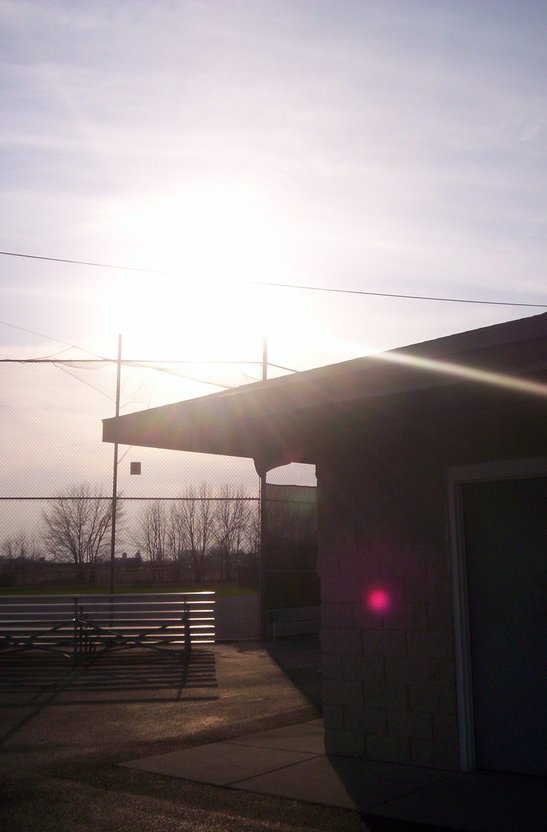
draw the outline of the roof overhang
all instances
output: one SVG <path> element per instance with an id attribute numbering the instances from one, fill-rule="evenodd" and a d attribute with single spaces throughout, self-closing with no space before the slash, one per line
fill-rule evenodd
<path id="1" fill-rule="evenodd" d="M 373 402 L 414 391 L 457 385 L 464 386 L 489 385 L 546 396 L 547 386 L 536 378 L 547 370 L 547 313 L 366 357 L 232 389 L 211 395 L 104 420 L 103 441 L 123 444 L 253 458 L 259 474 L 290 461 L 316 462 L 318 426 L 335 428 L 337 419 L 350 411 L 359 402 L 373 406 Z"/>

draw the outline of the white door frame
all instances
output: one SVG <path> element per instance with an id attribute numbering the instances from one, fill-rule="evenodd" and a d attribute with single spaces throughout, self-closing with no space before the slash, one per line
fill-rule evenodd
<path id="1" fill-rule="evenodd" d="M 547 458 L 513 460 L 483 463 L 455 467 L 448 469 L 448 494 L 450 552 L 452 569 L 457 702 L 460 766 L 463 771 L 471 771 L 476 769 L 475 732 L 474 727 L 468 597 L 467 592 L 467 577 L 462 500 L 462 490 L 465 483 L 511 479 L 519 479 L 547 475 Z"/>

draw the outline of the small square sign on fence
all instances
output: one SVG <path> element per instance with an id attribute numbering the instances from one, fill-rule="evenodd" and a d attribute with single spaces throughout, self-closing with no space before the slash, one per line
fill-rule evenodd
<path id="1" fill-rule="evenodd" d="M 133 475 L 140 475 L 141 473 L 141 462 L 139 461 L 137 462 L 133 461 L 131 462 L 130 463 L 130 474 Z"/>

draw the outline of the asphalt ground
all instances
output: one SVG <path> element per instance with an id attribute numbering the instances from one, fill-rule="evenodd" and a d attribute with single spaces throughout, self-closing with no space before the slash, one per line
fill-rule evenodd
<path id="1" fill-rule="evenodd" d="M 217 644 L 214 648 L 195 650 L 187 667 L 176 656 L 140 650 L 108 655 L 76 671 L 61 657 L 26 653 L 0 656 L 0 826 L 4 832 L 65 832 L 136 832 L 173 832 L 181 830 L 275 830 L 279 832 L 298 830 L 337 830 L 351 832 L 368 828 L 356 813 L 289 800 L 209 786 L 120 767 L 119 763 L 313 719 L 320 715 L 319 646 L 314 636 L 263 643 L 245 641 Z"/>

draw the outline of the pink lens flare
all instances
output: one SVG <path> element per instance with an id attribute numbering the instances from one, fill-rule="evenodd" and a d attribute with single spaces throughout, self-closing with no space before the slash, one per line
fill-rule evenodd
<path id="1" fill-rule="evenodd" d="M 367 596 L 367 605 L 370 610 L 380 613 L 385 612 L 391 607 L 391 598 L 388 592 L 381 588 L 376 588 L 371 590 L 370 590 Z"/>

